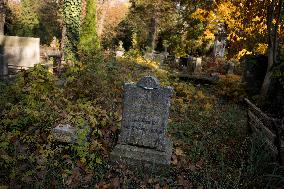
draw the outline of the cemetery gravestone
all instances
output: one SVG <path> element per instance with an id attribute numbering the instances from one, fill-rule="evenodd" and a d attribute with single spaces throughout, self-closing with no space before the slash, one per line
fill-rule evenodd
<path id="1" fill-rule="evenodd" d="M 158 80 L 154 77 L 149 76 L 143 78 L 136 84 L 126 83 L 124 87 L 125 92 L 124 97 L 122 127 L 118 142 L 118 143 L 111 154 L 112 161 L 124 161 L 128 163 L 146 162 L 154 164 L 168 165 L 170 163 L 172 151 L 172 143 L 166 136 L 166 130 L 170 104 L 170 98 L 173 92 L 173 88 L 169 87 L 160 87 Z"/>
<path id="2" fill-rule="evenodd" d="M 0 52 L 1 60 L 0 65 L 0 69 L 1 75 L 7 75 L 8 66 L 10 66 L 14 68 L 26 69 L 30 67 L 32 67 L 36 64 L 40 62 L 40 39 L 38 38 L 25 37 L 9 36 L 0 35 L 0 48 L 1 46 Z"/>
<path id="3" fill-rule="evenodd" d="M 55 140 L 55 141 L 60 142 L 66 143 L 70 143 L 74 144 L 79 142 L 83 140 L 84 143 L 88 141 L 89 141 L 91 134 L 92 130 L 91 129 L 88 125 L 83 125 L 85 126 L 80 128 L 76 127 L 75 127 L 69 124 L 59 124 L 54 128 L 52 130 L 52 134 Z M 86 138 L 83 138 L 79 136 L 83 133 L 84 134 L 86 134 Z"/>
<path id="4" fill-rule="evenodd" d="M 194 74 L 199 74 L 202 70 L 202 58 L 195 58 L 194 69 Z"/>
<path id="5" fill-rule="evenodd" d="M 229 61 L 228 67 L 227 74 L 234 74 L 234 70 L 235 66 L 234 63 L 230 62 Z"/>
<path id="6" fill-rule="evenodd" d="M 123 43 L 121 40 L 119 43 L 119 46 L 116 52 L 116 57 L 122 57 L 124 55 L 125 49 L 123 47 Z"/>
<path id="7" fill-rule="evenodd" d="M 55 140 L 62 142 L 70 143 L 74 143 L 76 140 L 76 129 L 70 125 L 68 124 L 58 124 L 53 130 L 53 136 Z"/>

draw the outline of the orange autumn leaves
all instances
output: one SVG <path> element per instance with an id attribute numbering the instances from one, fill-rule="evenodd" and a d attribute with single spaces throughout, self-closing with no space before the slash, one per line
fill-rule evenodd
<path id="1" fill-rule="evenodd" d="M 263 2 L 250 2 L 247 0 L 240 0 L 236 1 L 228 0 L 221 0 L 223 1 L 214 2 L 214 7 L 212 5 L 210 9 L 206 8 L 197 8 L 195 12 L 192 15 L 192 17 L 201 21 L 206 25 L 204 32 L 200 39 L 204 39 L 214 41 L 214 35 L 218 29 L 218 24 L 223 23 L 227 24 L 228 55 L 228 57 L 238 59 L 245 54 L 254 53 L 258 53 L 262 54 L 266 52 L 267 46 L 265 41 L 267 32 L 266 21 L 266 10 Z"/>

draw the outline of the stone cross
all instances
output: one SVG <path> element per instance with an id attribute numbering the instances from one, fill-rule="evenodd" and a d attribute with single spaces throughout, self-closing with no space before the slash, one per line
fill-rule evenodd
<path id="1" fill-rule="evenodd" d="M 136 84 L 126 83 L 124 86 L 124 97 L 123 110 L 122 127 L 117 146 L 115 148 L 111 154 L 111 159 L 118 160 L 126 159 L 132 161 L 137 161 L 148 162 L 156 164 L 170 164 L 172 149 L 172 142 L 166 138 L 166 130 L 168 119 L 170 103 L 170 98 L 173 92 L 173 88 L 169 87 L 161 87 L 158 81 L 155 77 L 148 76 L 143 78 Z"/>

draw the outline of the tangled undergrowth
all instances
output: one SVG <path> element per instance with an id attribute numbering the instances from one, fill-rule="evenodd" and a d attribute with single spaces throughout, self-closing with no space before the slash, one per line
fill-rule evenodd
<path id="1" fill-rule="evenodd" d="M 283 177 L 264 177 L 272 170 L 275 176 L 280 173 L 276 166 L 268 164 L 270 159 L 263 149 L 261 140 L 258 147 L 246 133 L 246 114 L 242 108 L 235 104 L 222 105 L 218 104 L 219 93 L 211 94 L 204 88 L 195 86 L 172 77 L 171 71 L 155 62 L 138 59 L 123 58 L 116 61 L 109 62 L 110 58 L 96 71 L 77 63 L 73 66 L 66 68 L 65 73 L 59 78 L 52 75 L 41 66 L 37 66 L 33 69 L 21 73 L 13 80 L 5 83 L 1 82 L 0 95 L 0 133 L 0 170 L 0 183 L 13 188 L 86 188 L 90 187 L 101 188 L 189 188 L 193 187 L 206 188 L 245 188 L 255 186 L 261 187 L 268 183 L 272 186 L 278 186 L 283 184 Z M 174 142 L 174 153 L 172 157 L 172 164 L 169 170 L 158 175 L 137 173 L 124 169 L 112 167 L 108 164 L 109 154 L 116 142 L 120 127 L 123 93 L 123 83 L 128 82 L 137 82 L 142 76 L 153 75 L 157 77 L 163 86 L 173 86 L 175 90 L 172 100 L 169 122 L 169 136 Z M 79 141 L 75 144 L 65 144 L 54 141 L 50 130 L 58 123 L 67 123 L 77 127 Z"/>

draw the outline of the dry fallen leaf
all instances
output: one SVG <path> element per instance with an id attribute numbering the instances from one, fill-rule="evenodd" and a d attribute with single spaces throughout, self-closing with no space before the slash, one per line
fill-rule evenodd
<path id="1" fill-rule="evenodd" d="M 185 154 L 183 152 L 180 148 L 176 148 L 175 151 L 175 152 L 177 156 L 181 156 Z"/>

